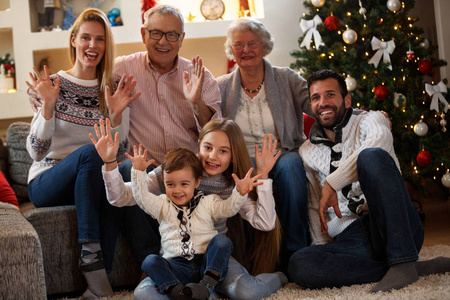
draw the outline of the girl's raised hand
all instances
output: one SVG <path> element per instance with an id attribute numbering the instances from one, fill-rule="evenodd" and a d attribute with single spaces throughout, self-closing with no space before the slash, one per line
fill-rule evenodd
<path id="1" fill-rule="evenodd" d="M 125 154 L 132 162 L 134 169 L 142 171 L 146 170 L 148 166 L 149 166 L 156 161 L 153 159 L 147 160 L 147 149 L 143 150 L 142 146 L 143 145 L 139 144 L 139 152 L 135 144 L 133 147 L 134 156 L 129 155 L 131 154 L 125 153 Z"/>
<path id="2" fill-rule="evenodd" d="M 133 81 L 133 76 L 123 75 L 113 95 L 111 95 L 109 86 L 105 86 L 105 99 L 108 109 L 112 127 L 118 127 L 122 122 L 122 113 L 129 104 L 142 94 L 138 92 L 133 95 L 132 94 L 136 85 L 136 81 Z"/>
<path id="3" fill-rule="evenodd" d="M 254 187 L 264 184 L 261 182 L 256 182 L 261 176 L 260 174 L 253 177 L 251 177 L 252 171 L 253 173 L 253 168 L 250 168 L 245 177 L 241 180 L 237 177 L 237 175 L 233 173 L 232 176 L 235 182 L 236 188 L 237 191 L 243 196 L 252 191 Z"/>
<path id="4" fill-rule="evenodd" d="M 94 126 L 96 135 L 97 137 L 97 141 L 94 137 L 92 133 L 89 133 L 89 136 L 102 160 L 106 163 L 111 164 L 112 162 L 116 162 L 116 158 L 119 146 L 119 134 L 117 131 L 114 138 L 114 140 L 111 131 L 110 121 L 107 117 L 106 122 L 102 119 L 99 120 L 99 125 L 95 124 Z M 115 168 L 115 164 L 111 166 Z"/>
<path id="5" fill-rule="evenodd" d="M 256 173 L 262 175 L 260 179 L 267 179 L 269 173 L 275 164 L 277 160 L 281 155 L 281 151 L 277 151 L 277 140 L 273 138 L 273 134 L 264 134 L 262 147 L 260 152 L 259 146 L 255 144 L 255 153 L 256 169 Z"/>

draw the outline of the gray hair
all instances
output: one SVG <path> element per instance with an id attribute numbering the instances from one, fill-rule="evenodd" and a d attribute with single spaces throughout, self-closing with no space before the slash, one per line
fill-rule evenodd
<path id="1" fill-rule="evenodd" d="M 144 14 L 144 26 L 147 26 L 149 18 L 155 14 L 162 15 L 172 15 L 179 18 L 181 22 L 182 28 L 182 34 L 184 31 L 184 18 L 180 11 L 176 8 L 172 6 L 168 5 L 157 5 L 147 10 Z"/>
<path id="2" fill-rule="evenodd" d="M 226 54 L 229 59 L 234 60 L 234 56 L 232 50 L 232 40 L 233 34 L 237 31 L 245 32 L 246 31 L 251 31 L 260 38 L 264 53 L 263 56 L 267 55 L 273 50 L 274 40 L 270 33 L 261 22 L 253 18 L 247 17 L 243 17 L 234 20 L 228 28 L 227 33 L 227 39 L 224 45 Z"/>

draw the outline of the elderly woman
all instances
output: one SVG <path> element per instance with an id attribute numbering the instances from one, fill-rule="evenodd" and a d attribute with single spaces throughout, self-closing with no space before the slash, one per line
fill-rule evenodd
<path id="1" fill-rule="evenodd" d="M 279 150 L 283 153 L 269 174 L 269 178 L 273 179 L 277 211 L 284 233 L 284 239 L 281 257 L 281 268 L 285 269 L 291 253 L 308 245 L 307 194 L 306 177 L 302 161 L 298 153 L 299 146 L 303 143 L 305 137 L 303 133 L 303 112 L 309 112 L 309 97 L 306 81 L 290 68 L 273 67 L 264 57 L 270 53 L 274 44 L 270 32 L 258 21 L 251 18 L 240 18 L 232 22 L 228 28 L 225 49 L 228 58 L 235 60 L 238 67 L 233 73 L 221 76 L 217 79 L 222 97 L 222 103 L 221 107 L 223 116 L 235 120 L 242 130 L 250 156 L 255 157 L 255 144 L 261 145 L 264 134 L 272 134 L 279 142 Z"/>

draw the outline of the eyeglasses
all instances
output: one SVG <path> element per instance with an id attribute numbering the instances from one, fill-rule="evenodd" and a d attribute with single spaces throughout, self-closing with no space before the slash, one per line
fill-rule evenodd
<path id="1" fill-rule="evenodd" d="M 173 32 L 164 32 L 157 30 L 149 30 L 146 28 L 145 28 L 149 33 L 151 39 L 157 40 L 159 41 L 160 40 L 165 36 L 167 41 L 171 42 L 175 42 L 178 41 L 178 40 L 181 35 L 181 33 Z"/>
<path id="2" fill-rule="evenodd" d="M 236 50 L 242 50 L 246 47 L 244 46 L 247 45 L 249 49 L 255 49 L 259 47 L 261 43 L 262 42 L 253 41 L 251 41 L 247 43 L 237 42 L 233 45 L 231 46 Z"/>

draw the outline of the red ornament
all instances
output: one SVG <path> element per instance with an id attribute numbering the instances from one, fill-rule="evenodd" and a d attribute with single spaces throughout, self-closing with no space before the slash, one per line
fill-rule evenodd
<path id="1" fill-rule="evenodd" d="M 429 74 L 431 72 L 432 66 L 431 61 L 428 59 L 424 59 L 419 62 L 419 72 L 424 75 Z"/>
<path id="2" fill-rule="evenodd" d="M 406 52 L 407 56 L 408 59 L 410 60 L 414 60 L 415 56 L 415 55 L 414 51 L 410 50 Z"/>
<path id="3" fill-rule="evenodd" d="M 380 85 L 376 87 L 374 93 L 377 97 L 377 101 L 382 101 L 389 95 L 389 91 L 387 87 L 383 85 Z"/>
<path id="4" fill-rule="evenodd" d="M 423 150 L 419 152 L 416 158 L 417 161 L 420 166 L 424 167 L 431 163 L 432 159 L 431 153 L 430 152 L 426 150 Z"/>
<path id="5" fill-rule="evenodd" d="M 335 16 L 331 15 L 326 18 L 324 22 L 325 25 L 328 30 L 332 31 L 337 29 L 339 25 L 339 19 Z"/>

